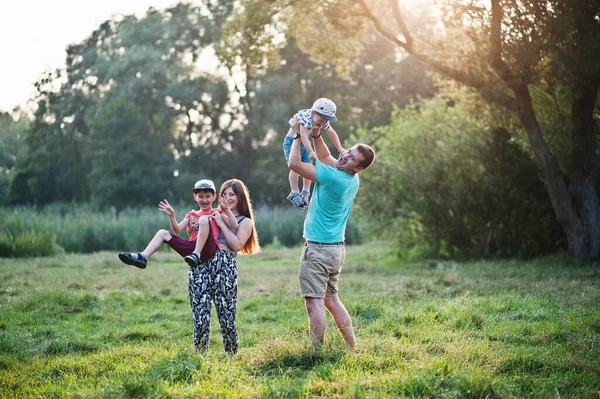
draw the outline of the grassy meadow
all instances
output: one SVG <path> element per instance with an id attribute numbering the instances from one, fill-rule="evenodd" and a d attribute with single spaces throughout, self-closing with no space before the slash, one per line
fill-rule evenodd
<path id="1" fill-rule="evenodd" d="M 187 266 L 174 252 L 160 251 L 143 271 L 120 263 L 114 252 L 31 258 L 0 258 L 0 398 L 475 398 L 600 398 L 600 264 L 559 255 L 528 261 L 501 260 L 460 263 L 437 261 L 399 263 L 385 244 L 369 243 L 350 247 L 341 278 L 341 298 L 353 317 L 359 349 L 349 353 L 329 316 L 326 343 L 319 352 L 309 346 L 306 315 L 298 290 L 297 271 L 300 248 L 266 248 L 261 255 L 239 257 L 239 290 L 238 319 L 241 351 L 233 357 L 224 354 L 217 319 L 213 317 L 210 349 L 201 355 L 193 351 L 191 314 L 187 292 Z"/>

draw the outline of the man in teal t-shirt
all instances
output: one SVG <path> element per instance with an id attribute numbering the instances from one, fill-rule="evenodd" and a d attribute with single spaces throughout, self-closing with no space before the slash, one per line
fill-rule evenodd
<path id="1" fill-rule="evenodd" d="M 315 182 L 312 197 L 304 224 L 304 237 L 306 241 L 302 252 L 299 273 L 300 287 L 308 314 L 311 336 L 318 345 L 323 343 L 326 327 L 325 308 L 330 312 L 349 349 L 356 347 L 351 317 L 338 297 L 338 280 L 345 257 L 345 229 L 352 205 L 359 188 L 359 172 L 366 169 L 373 163 L 375 156 L 373 149 L 365 144 L 357 144 L 343 153 L 338 161 L 332 156 L 319 133 L 316 137 L 312 135 L 318 159 L 313 164 L 300 162 L 300 141 L 297 137 L 292 144 L 288 167 L 301 176 Z"/>

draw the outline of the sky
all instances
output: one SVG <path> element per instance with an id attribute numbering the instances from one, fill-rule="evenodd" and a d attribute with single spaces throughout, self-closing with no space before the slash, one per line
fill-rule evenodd
<path id="1" fill-rule="evenodd" d="M 0 111 L 10 111 L 16 106 L 25 106 L 28 99 L 35 95 L 34 84 L 44 72 L 65 66 L 66 50 L 68 45 L 80 42 L 86 38 L 103 22 L 118 14 L 135 14 L 142 17 L 148 8 L 164 9 L 178 2 L 177 0 L 103 0 L 90 2 L 81 0 L 1 0 L 0 5 Z"/>

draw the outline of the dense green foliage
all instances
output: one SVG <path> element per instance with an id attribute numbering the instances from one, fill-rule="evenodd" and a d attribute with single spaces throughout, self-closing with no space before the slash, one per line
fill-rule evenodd
<path id="1" fill-rule="evenodd" d="M 4 166 L 0 201 L 10 204 L 33 204 L 41 206 L 55 202 L 92 202 L 104 208 L 150 205 L 158 198 L 169 197 L 201 178 L 223 181 L 234 176 L 245 181 L 258 204 L 283 204 L 289 189 L 287 170 L 282 152 L 283 138 L 289 128 L 288 120 L 297 110 L 309 108 L 318 97 L 329 96 L 339 104 L 337 131 L 343 141 L 359 126 L 376 126 L 388 123 L 393 104 L 404 105 L 416 95 L 430 96 L 434 91 L 432 82 L 421 66 L 409 59 L 397 60 L 393 48 L 375 36 L 365 39 L 373 44 L 370 50 L 355 61 L 357 67 L 351 85 L 335 76 L 331 67 L 314 63 L 291 42 L 285 44 L 281 67 L 259 76 L 248 77 L 224 68 L 212 54 L 217 46 L 221 50 L 220 27 L 234 2 L 205 2 L 198 6 L 180 4 L 164 11 L 150 9 L 145 17 L 124 16 L 106 21 L 85 40 L 67 48 L 67 69 L 48 73 L 36 84 L 35 115 L 29 129 L 26 121 L 13 122 L 6 114 L 0 122 L 0 135 L 9 139 L 17 129 L 24 130 L 18 157 L 12 145 L 4 148 L 0 163 L 8 155 L 14 158 Z M 373 73 L 373 63 L 387 69 L 388 73 Z"/>
<path id="2" fill-rule="evenodd" d="M 104 250 L 121 251 L 142 251 L 154 235 L 160 229 L 171 230 L 166 216 L 155 208 L 128 208 L 117 212 L 116 208 L 102 211 L 92 205 L 53 204 L 42 209 L 21 206 L 8 208 L 0 208 L 0 257 L 27 257 L 44 256 L 61 253 L 90 253 Z M 305 212 L 297 210 L 290 204 L 285 207 L 259 207 L 255 210 L 256 224 L 261 245 L 283 246 L 290 247 L 299 245 L 302 241 L 303 223 Z M 358 220 L 352 217 L 347 225 L 346 240 L 349 245 L 360 244 L 366 235 Z M 179 220 L 192 208 L 180 205 L 175 208 Z M 164 251 L 169 252 L 168 246 L 164 245 Z M 179 236 L 188 237 L 183 231 Z"/>
<path id="3" fill-rule="evenodd" d="M 549 180 L 528 141 L 528 133 L 510 113 L 499 111 L 480 86 L 478 90 L 488 102 L 471 103 L 472 92 L 446 89 L 448 82 L 431 75 L 422 51 L 437 60 L 468 54 L 461 59 L 490 90 L 497 91 L 500 83 L 486 64 L 487 42 L 461 31 L 457 2 L 446 2 L 442 34 L 430 35 L 437 30 L 433 9 L 422 3 L 403 14 L 414 37 L 430 40 L 431 49 L 400 55 L 397 43 L 363 21 L 354 25 L 357 1 L 343 0 L 326 3 L 321 10 L 315 4 L 278 2 L 247 4 L 248 20 L 241 7 L 232 15 L 232 1 L 212 2 L 207 0 L 160 10 L 149 9 L 145 17 L 123 16 L 104 21 L 88 38 L 67 48 L 67 68 L 48 73 L 38 83 L 33 120 L 0 114 L 0 203 L 40 208 L 55 203 L 89 204 L 91 215 L 105 215 L 92 227 L 72 225 L 79 232 L 66 234 L 47 227 L 23 235 L 7 229 L 0 237 L 3 253 L 87 252 L 114 248 L 112 241 L 139 249 L 163 222 L 144 222 L 145 217 L 132 211 L 186 191 L 199 178 L 210 178 L 218 182 L 235 176 L 247 182 L 254 202 L 266 215 L 268 222 L 257 219 L 264 244 L 296 245 L 301 222 L 299 214 L 281 212 L 289 187 L 281 146 L 290 115 L 324 95 L 337 101 L 339 122 L 333 124 L 346 147 L 359 140 L 375 145 L 378 155 L 375 166 L 362 176 L 358 202 L 365 212 L 359 230 L 353 221 L 347 233 L 350 242 L 373 233 L 392 238 L 404 252 L 440 256 L 529 256 L 565 249 L 567 235 L 560 229 L 547 191 Z M 580 167 L 573 160 L 573 143 L 568 139 L 571 96 L 566 72 L 551 55 L 543 63 L 526 57 L 528 46 L 518 49 L 518 38 L 506 37 L 508 56 L 536 66 L 530 87 L 532 100 L 546 144 L 566 175 Z M 473 28 L 488 32 L 487 11 L 466 0 L 462 15 L 474 24 Z M 285 22 L 264 33 L 265 25 L 274 14 L 289 22 L 289 35 L 282 41 L 265 39 L 278 30 L 285 32 Z M 597 167 L 584 180 L 594 182 L 588 193 L 598 189 Z M 385 19 L 396 14 L 382 6 L 374 17 Z M 241 41 L 250 32 L 264 47 Z M 128 225 L 145 225 L 140 234 L 129 234 Z M 510 14 L 507 19 L 522 29 L 520 17 Z M 305 22 L 301 16 L 312 12 L 315 18 Z M 569 27 L 568 9 L 560 16 Z M 310 47 L 319 36 L 329 38 Z M 481 55 L 468 44 L 478 43 Z M 111 208 L 117 213 L 127 217 L 112 217 Z M 539 10 L 526 9 L 534 17 Z M 435 101 L 424 100 L 439 93 Z"/>
<path id="4" fill-rule="evenodd" d="M 320 65 L 311 62 L 306 55 L 299 51 L 295 41 L 290 41 L 281 54 L 281 66 L 262 75 L 248 77 L 247 90 L 254 95 L 249 98 L 248 124 L 243 134 L 254 135 L 258 132 L 274 134 L 276 139 L 264 140 L 264 144 L 244 157 L 243 166 L 252 169 L 248 182 L 254 197 L 258 203 L 278 204 L 288 194 L 289 186 L 282 150 L 282 141 L 289 128 L 288 120 L 297 110 L 309 108 L 316 98 L 327 96 L 335 100 L 338 105 L 338 122 L 332 124 L 344 145 L 352 133 L 359 128 L 387 125 L 394 106 L 404 106 L 417 96 L 430 97 L 435 91 L 431 78 L 418 62 L 410 58 L 398 61 L 390 45 L 375 36 L 368 38 L 372 46 L 356 62 L 356 70 L 350 83 L 337 77 L 329 64 Z M 339 155 L 327 136 L 325 140 L 334 156 Z M 373 71 L 373 63 L 387 72 Z M 256 159 L 255 165 L 250 164 L 249 159 Z"/>
<path id="5" fill-rule="evenodd" d="M 499 0 L 437 0 L 413 2 L 370 0 L 335 0 L 319 2 L 275 0 L 267 2 L 242 0 L 225 27 L 224 41 L 232 47 L 221 55 L 230 60 L 242 59 L 248 70 L 255 73 L 277 64 L 281 52 L 280 37 L 298 41 L 298 47 L 316 62 L 331 63 L 338 74 L 349 77 L 355 66 L 353 61 L 370 47 L 364 39 L 372 30 L 393 45 L 403 57 L 410 55 L 444 77 L 474 90 L 490 105 L 498 106 L 507 111 L 518 128 L 524 132 L 529 149 L 536 159 L 552 210 L 563 232 L 569 252 L 575 256 L 600 257 L 600 209 L 598 161 L 599 157 L 600 129 L 598 125 L 600 81 L 600 2 L 584 0 L 546 0 L 530 2 Z"/>
<path id="6" fill-rule="evenodd" d="M 100 204 L 122 208 L 127 205 L 148 204 L 155 194 L 164 196 L 172 192 L 174 173 L 187 157 L 197 135 L 208 132 L 226 137 L 232 134 L 231 124 L 218 124 L 221 119 L 235 114 L 225 109 L 230 97 L 225 79 L 208 73 L 195 73 L 195 63 L 203 51 L 218 39 L 219 5 L 209 8 L 180 4 L 163 12 L 150 9 L 144 18 L 129 16 L 106 21 L 83 42 L 71 45 L 67 50 L 67 68 L 63 71 L 51 72 L 37 83 L 35 119 L 24 141 L 26 151 L 17 160 L 11 183 L 10 197 L 12 202 L 43 205 L 57 201 L 94 201 Z M 211 175 L 210 165 L 223 154 L 216 151 L 228 143 L 214 140 L 204 150 L 215 155 L 211 160 L 203 156 L 204 169 L 199 170 L 204 176 Z M 194 116 L 202 116 L 196 125 L 187 123 Z M 182 170 L 197 170 L 192 163 Z"/>
<path id="7" fill-rule="evenodd" d="M 389 126 L 361 132 L 358 137 L 363 140 L 379 137 L 374 144 L 378 157 L 376 166 L 364 172 L 360 204 L 367 215 L 381 227 L 381 233 L 395 238 L 402 250 L 418 245 L 424 251 L 434 256 L 480 255 L 527 256 L 551 252 L 563 247 L 561 230 L 555 220 L 535 163 L 505 129 L 488 127 L 482 115 L 476 116 L 473 107 L 483 110 L 480 104 L 469 104 L 467 93 L 463 92 L 455 101 L 442 98 L 427 100 L 395 113 Z"/>
<path id="8" fill-rule="evenodd" d="M 350 247 L 340 282 L 340 295 L 353 318 L 358 345 L 356 352 L 347 352 L 331 318 L 324 348 L 319 353 L 310 350 L 306 314 L 299 293 L 297 275 L 300 249 L 267 249 L 261 255 L 239 257 L 239 285 L 238 322 L 241 352 L 231 358 L 224 354 L 216 316 L 213 320 L 209 350 L 201 355 L 193 352 L 192 321 L 187 290 L 187 267 L 175 253 L 160 253 L 145 271 L 125 266 L 111 253 L 0 261 L 0 396 L 5 398 L 74 397 L 99 398 L 309 398 L 527 398 L 596 398 L 600 381 L 598 366 L 600 330 L 600 278 L 596 265 L 560 256 L 541 258 L 531 262 L 505 261 L 463 263 L 443 262 L 400 263 L 377 241 L 365 245 Z"/>

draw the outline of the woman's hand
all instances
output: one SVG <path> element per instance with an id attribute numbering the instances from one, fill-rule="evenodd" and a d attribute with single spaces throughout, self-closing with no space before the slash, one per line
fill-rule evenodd
<path id="1" fill-rule="evenodd" d="M 214 210 L 211 216 L 211 217 L 216 223 L 219 228 L 223 228 L 226 227 L 223 219 L 220 212 L 218 210 Z"/>
<path id="2" fill-rule="evenodd" d="M 226 196 L 225 195 L 221 195 L 219 199 L 219 203 L 222 209 L 226 211 L 229 210 L 229 202 Z"/>

